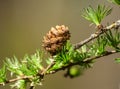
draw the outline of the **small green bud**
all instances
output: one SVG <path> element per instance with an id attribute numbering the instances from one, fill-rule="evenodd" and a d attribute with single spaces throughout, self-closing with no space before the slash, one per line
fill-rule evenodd
<path id="1" fill-rule="evenodd" d="M 81 70 L 80 66 L 72 66 L 69 70 L 69 75 L 71 78 L 76 77 L 82 74 L 82 70 Z"/>

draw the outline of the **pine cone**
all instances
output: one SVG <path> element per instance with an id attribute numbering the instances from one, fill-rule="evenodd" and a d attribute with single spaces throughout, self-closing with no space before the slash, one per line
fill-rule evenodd
<path id="1" fill-rule="evenodd" d="M 43 46 L 47 52 L 48 51 L 51 55 L 56 55 L 61 49 L 63 46 L 63 44 L 64 46 L 68 39 L 69 41 L 70 38 L 70 33 L 68 29 L 69 28 L 63 25 L 59 26 L 57 24 L 56 28 L 52 27 L 50 31 L 45 35 L 47 36 L 44 36 L 43 41 Z"/>

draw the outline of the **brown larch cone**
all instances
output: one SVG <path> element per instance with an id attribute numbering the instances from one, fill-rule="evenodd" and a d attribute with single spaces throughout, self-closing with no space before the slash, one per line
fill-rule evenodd
<path id="1" fill-rule="evenodd" d="M 57 24 L 56 28 L 52 27 L 50 31 L 45 35 L 47 36 L 44 36 L 43 41 L 43 46 L 47 52 L 48 51 L 51 55 L 56 55 L 61 49 L 63 46 L 63 44 L 64 46 L 68 39 L 69 41 L 70 38 L 70 33 L 68 29 L 69 28 L 63 25 L 59 26 Z"/>

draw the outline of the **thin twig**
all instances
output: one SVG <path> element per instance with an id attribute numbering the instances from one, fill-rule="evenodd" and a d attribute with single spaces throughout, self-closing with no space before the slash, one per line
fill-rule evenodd
<path id="1" fill-rule="evenodd" d="M 45 75 L 48 69 L 49 70 L 55 63 L 55 61 L 52 61 L 51 64 L 46 67 L 42 73 L 39 74 L 41 75 Z"/>
<path id="2" fill-rule="evenodd" d="M 74 47 L 74 49 L 78 49 L 85 44 L 96 38 L 102 34 L 105 32 L 103 31 L 107 31 L 113 28 L 117 29 L 116 28 L 118 29 L 120 26 L 120 20 L 117 21 L 110 25 L 104 28 L 100 29 L 100 32 L 92 34 L 91 35 L 91 36 L 84 40 L 80 42 L 75 44 Z"/>
<path id="3" fill-rule="evenodd" d="M 114 50 L 112 51 L 106 51 L 106 53 L 102 55 L 97 56 L 85 59 L 84 62 L 96 59 L 106 56 L 117 53 L 119 52 Z"/>
<path id="4" fill-rule="evenodd" d="M 20 77 L 8 80 L 4 81 L 6 82 L 0 83 L 0 85 L 2 85 L 7 84 L 13 82 L 15 82 L 22 79 L 30 79 L 34 77 L 31 76 L 22 76 Z"/>
<path id="5" fill-rule="evenodd" d="M 82 64 L 84 62 L 88 62 L 92 60 L 100 58 L 106 56 L 117 53 L 119 52 L 117 51 L 113 50 L 115 51 L 107 51 L 105 54 L 93 57 L 87 58 L 82 61 L 81 60 Z M 71 66 L 75 65 L 79 65 L 81 63 L 79 62 L 75 62 L 77 63 L 71 63 L 66 66 L 64 66 L 49 73 L 46 74 L 53 74 L 61 70 L 64 70 L 70 67 Z"/>

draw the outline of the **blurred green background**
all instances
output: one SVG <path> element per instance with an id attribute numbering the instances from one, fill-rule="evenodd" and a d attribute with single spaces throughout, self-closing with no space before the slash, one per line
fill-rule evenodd
<path id="1" fill-rule="evenodd" d="M 112 14 L 107 17 L 102 21 L 103 25 L 107 25 L 108 22 L 111 23 L 119 19 L 120 19 L 120 8 L 117 6 L 113 4 L 107 2 L 107 0 L 0 0 L 0 66 L 2 66 L 3 62 L 4 61 L 6 57 L 11 57 L 15 55 L 19 58 L 23 58 L 23 57 L 26 53 L 31 54 L 33 54 L 36 50 L 37 49 L 41 49 L 42 39 L 45 34 L 49 31 L 52 26 L 60 25 L 64 24 L 64 25 L 68 26 L 72 36 L 71 41 L 73 44 L 82 40 L 83 40 L 88 37 L 91 33 L 95 32 L 94 27 L 95 26 L 89 27 L 90 22 L 87 21 L 81 17 L 81 16 L 83 9 L 91 5 L 95 7 L 99 4 L 104 4 L 113 7 L 113 11 Z M 116 54 L 114 55 L 113 55 L 98 59 L 92 68 L 86 71 L 85 71 L 84 75 L 77 78 L 72 79 L 63 77 L 64 72 L 62 71 L 52 75 L 46 76 L 42 86 L 39 86 L 35 89 L 120 89 L 120 64 L 116 64 L 113 59 L 113 58 L 120 57 L 120 55 Z M 5 86 L 4 87 L 0 86 L 0 89 L 10 89 L 9 85 Z"/>

